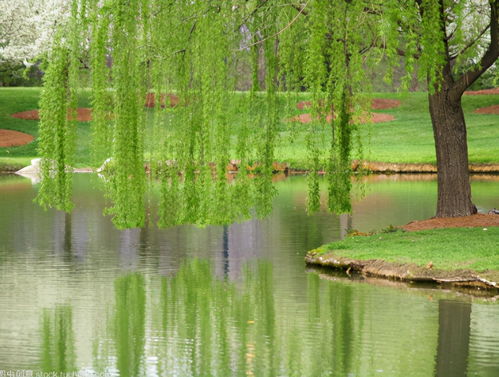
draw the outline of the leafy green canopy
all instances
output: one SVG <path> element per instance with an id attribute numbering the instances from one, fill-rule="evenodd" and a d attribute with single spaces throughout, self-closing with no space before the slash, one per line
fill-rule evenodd
<path id="1" fill-rule="evenodd" d="M 328 183 L 328 206 L 331 211 L 348 213 L 353 145 L 361 146 L 353 119 L 368 107 L 365 69 L 386 57 L 392 66 L 398 65 L 400 49 L 404 49 L 407 79 L 411 77 L 416 56 L 420 59 L 421 74 L 434 83 L 438 82 L 444 47 L 438 1 L 346 1 L 310 0 L 302 4 L 281 0 L 268 1 L 218 0 L 74 0 L 69 26 L 59 33 L 51 55 L 41 102 L 40 149 L 43 156 L 41 185 L 38 200 L 43 205 L 68 211 L 71 207 L 71 175 L 69 171 L 75 146 L 73 112 L 77 104 L 80 68 L 82 62 L 90 66 L 93 113 L 93 147 L 96 165 L 111 157 L 110 171 L 105 178 L 106 191 L 113 204 L 108 210 L 118 227 L 141 226 L 144 222 L 147 185 L 146 161 L 152 176 L 160 186 L 159 225 L 224 223 L 250 216 L 253 207 L 260 216 L 269 211 L 274 191 L 271 180 L 275 145 L 279 137 L 278 127 L 283 115 L 278 113 L 278 101 L 286 100 L 291 105 L 297 91 L 305 87 L 312 93 L 313 106 L 307 141 L 310 156 L 309 207 L 312 212 L 320 206 L 318 177 L 320 168 L 326 160 Z M 244 62 L 251 62 L 254 87 L 248 92 L 236 92 L 236 82 Z M 458 24 L 467 1 L 448 1 Z M 226 166 L 234 159 L 240 168 L 236 179 L 229 183 Z M 155 111 L 146 111 L 144 103 L 153 94 L 155 99 Z M 258 166 L 258 175 L 251 177 L 246 166 Z M 265 93 L 259 91 L 263 80 Z"/>

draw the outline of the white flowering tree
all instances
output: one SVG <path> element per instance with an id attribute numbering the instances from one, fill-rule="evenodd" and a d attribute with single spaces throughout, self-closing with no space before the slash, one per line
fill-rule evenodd
<path id="1" fill-rule="evenodd" d="M 0 0 L 0 61 L 22 62 L 26 63 L 47 51 L 50 47 L 56 27 L 65 21 L 69 12 L 69 5 L 70 1 L 66 0 Z"/>

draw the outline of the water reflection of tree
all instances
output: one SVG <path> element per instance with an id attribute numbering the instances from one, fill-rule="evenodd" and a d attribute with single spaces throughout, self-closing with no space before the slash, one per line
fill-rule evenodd
<path id="1" fill-rule="evenodd" d="M 161 308 L 162 316 L 161 329 L 167 346 L 159 358 L 165 360 L 163 373 L 175 370 L 181 375 L 209 375 L 213 374 L 225 376 L 240 375 L 252 376 L 279 375 L 319 375 L 328 370 L 339 376 L 350 370 L 353 350 L 352 294 L 351 290 L 342 291 L 332 288 L 326 301 L 319 291 L 321 287 L 317 278 L 312 277 L 308 308 L 310 323 L 301 323 L 294 313 L 281 310 L 276 302 L 272 265 L 265 263 L 245 268 L 241 284 L 232 283 L 214 278 L 209 262 L 194 260 L 183 265 L 175 277 L 162 279 Z M 321 330 L 313 342 L 303 342 L 301 328 L 305 326 L 316 327 L 319 323 Z"/>
<path id="2" fill-rule="evenodd" d="M 373 371 L 380 370 L 393 375 L 402 375 L 412 364 L 415 368 L 409 375 L 427 375 L 433 371 L 435 359 L 440 376 L 452 375 L 452 370 L 445 366 L 445 348 L 439 347 L 436 359 L 436 316 L 410 315 L 398 306 L 407 298 L 387 292 L 373 292 L 370 286 L 354 286 L 340 282 L 324 281 L 314 274 L 309 275 L 307 281 L 306 300 L 277 296 L 275 283 L 279 278 L 275 277 L 272 264 L 263 262 L 246 265 L 239 280 L 231 280 L 215 274 L 213 266 L 207 261 L 196 259 L 185 261 L 174 276 L 149 279 L 146 287 L 144 276 L 136 273 L 118 278 L 115 284 L 116 300 L 110 328 L 116 353 L 104 355 L 108 362 L 115 360 L 121 376 L 139 376 L 149 374 L 164 376 L 270 376 L 277 375 L 300 376 L 329 375 L 333 376 L 368 375 Z M 455 329 L 449 332 L 441 325 L 439 340 L 443 345 Z M 146 306 L 151 320 L 146 338 Z M 405 335 L 404 339 L 393 338 L 393 332 Z M 150 299 L 146 304 L 146 291 L 150 291 Z M 453 312 L 452 316 L 457 322 L 460 316 Z M 372 300 L 372 293 L 383 295 Z M 416 316 L 422 323 L 411 322 Z M 467 358 L 461 352 L 457 357 Z M 383 297 L 389 300 L 382 303 Z"/>
<path id="3" fill-rule="evenodd" d="M 41 317 L 41 352 L 40 369 L 44 372 L 54 372 L 61 373 L 71 372 L 76 370 L 76 358 L 74 340 L 72 310 L 71 306 L 61 305 L 51 309 L 43 309 Z"/>
<path id="4" fill-rule="evenodd" d="M 137 273 L 133 273 L 119 278 L 115 282 L 115 312 L 113 325 L 117 362 L 117 366 L 121 376 L 140 376 L 144 350 L 145 338 L 145 280 L 143 276 Z"/>
<path id="5" fill-rule="evenodd" d="M 447 300 L 439 300 L 439 321 L 438 344 L 435 377 L 454 377 L 467 376 L 468 356 L 470 339 L 471 303 Z"/>

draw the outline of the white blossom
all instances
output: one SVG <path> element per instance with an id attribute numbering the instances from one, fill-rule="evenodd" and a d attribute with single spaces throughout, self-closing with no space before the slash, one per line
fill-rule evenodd
<path id="1" fill-rule="evenodd" d="M 39 55 L 47 51 L 50 47 L 54 33 L 58 26 L 65 22 L 69 15 L 71 0 L 0 0 L 0 61 L 12 60 L 21 62 L 23 61 L 27 62 Z"/>

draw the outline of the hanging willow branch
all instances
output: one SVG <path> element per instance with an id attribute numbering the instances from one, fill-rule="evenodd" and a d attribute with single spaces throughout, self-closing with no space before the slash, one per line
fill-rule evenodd
<path id="1" fill-rule="evenodd" d="M 400 63 L 400 51 L 404 51 L 407 80 L 411 77 L 417 59 L 421 75 L 438 85 L 446 43 L 454 43 L 452 51 L 471 53 L 484 34 L 483 24 L 476 27 L 482 34 L 465 39 L 459 30 L 461 15 L 470 13 L 465 0 L 453 1 L 447 10 L 457 21 L 451 36 L 444 37 L 439 2 L 427 0 L 373 2 L 369 0 L 349 1 L 309 0 L 304 4 L 293 4 L 289 0 L 177 1 L 151 0 L 73 0 L 70 20 L 57 35 L 47 71 L 41 100 L 40 149 L 42 156 L 42 180 L 38 200 L 44 206 L 67 210 L 71 209 L 71 169 L 73 165 L 76 125 L 71 116 L 78 102 L 79 67 L 82 63 L 90 68 L 93 121 L 91 126 L 94 164 L 98 166 L 107 161 L 103 182 L 111 205 L 107 209 L 118 227 L 143 226 L 145 219 L 145 197 L 149 187 L 160 196 L 159 225 L 168 226 L 184 223 L 220 224 L 268 213 L 275 190 L 271 181 L 276 148 L 282 141 L 283 129 L 291 129 L 283 102 L 297 98 L 296 92 L 306 90 L 312 99 L 312 119 L 305 137 L 308 150 L 309 211 L 315 211 L 321 207 L 319 176 L 323 171 L 327 174 L 328 209 L 335 212 L 350 211 L 351 157 L 360 155 L 356 119 L 365 115 L 368 87 L 365 67 L 379 64 L 382 58 L 390 74 Z M 244 80 L 253 83 L 248 91 L 235 91 Z M 228 178 L 228 168 L 238 167 L 237 179 Z M 474 76 L 478 69 L 471 69 L 465 78 Z M 455 58 L 456 68 L 465 59 Z M 497 30 L 495 19 L 490 28 Z M 296 136 L 296 128 L 287 133 Z"/>

